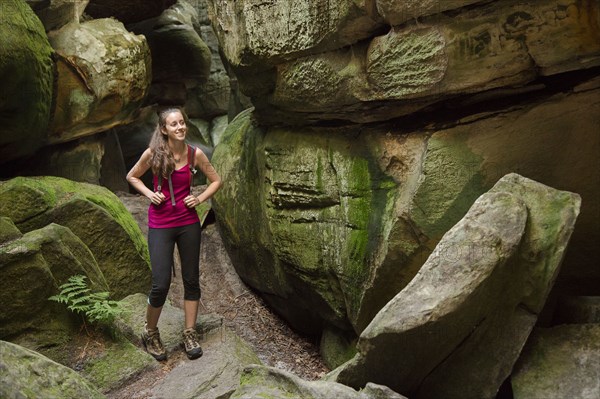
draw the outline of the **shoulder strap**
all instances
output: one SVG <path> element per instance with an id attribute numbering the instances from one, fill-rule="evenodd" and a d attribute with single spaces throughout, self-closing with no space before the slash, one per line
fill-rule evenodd
<path id="1" fill-rule="evenodd" d="M 195 161 L 196 147 L 188 144 L 188 163 L 190 170 L 189 178 L 190 194 L 191 195 L 193 183 L 193 179 L 195 172 L 196 174 Z"/>

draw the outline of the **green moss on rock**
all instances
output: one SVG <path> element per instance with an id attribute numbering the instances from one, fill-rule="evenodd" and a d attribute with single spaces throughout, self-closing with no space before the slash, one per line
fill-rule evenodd
<path id="1" fill-rule="evenodd" d="M 105 392 L 118 387 L 124 383 L 125 381 L 138 374 L 145 369 L 156 365 L 156 361 L 146 352 L 141 350 L 129 342 L 126 341 L 122 342 L 114 342 L 107 345 L 101 355 L 87 362 L 83 370 L 83 375 L 87 378 L 95 385 Z"/>
<path id="2" fill-rule="evenodd" d="M 9 342 L 0 341 L 0 369 L 2 369 L 2 384 L 0 384 L 0 398 L 25 398 L 76 399 L 85 398 L 92 399 L 100 399 L 105 397 L 92 384 L 76 372 L 49 359 L 40 354 Z"/>
<path id="3" fill-rule="evenodd" d="M 2 130 L 0 137 L 0 155 L 4 161 L 15 159 L 20 156 L 32 154 L 44 144 L 48 125 L 50 121 L 54 86 L 54 63 L 52 57 L 53 51 L 48 41 L 43 25 L 27 3 L 21 0 L 3 0 L 0 11 L 0 79 L 2 83 L 2 101 L 0 105 L 0 123 Z"/>
<path id="4" fill-rule="evenodd" d="M 0 185 L 0 197 L 2 201 L 0 208 L 0 216 L 9 216 L 24 233 L 41 228 L 51 223 L 58 223 L 69 228 L 88 246 L 99 265 L 109 285 L 109 289 L 117 300 L 134 292 L 146 292 L 150 286 L 149 256 L 145 239 L 134 219 L 118 198 L 106 188 L 86 183 L 79 183 L 56 177 L 17 177 Z"/>
<path id="5" fill-rule="evenodd" d="M 306 332 L 319 332 L 323 322 L 315 322 L 319 318 L 342 328 L 349 328 L 359 311 L 365 283 L 371 274 L 371 252 L 377 250 L 385 220 L 384 212 L 395 196 L 388 193 L 398 186 L 379 169 L 367 137 L 355 133 L 323 135 L 321 131 L 275 128 L 265 132 L 256 127 L 250 112 L 238 116 L 228 127 L 223 139 L 213 155 L 213 164 L 227 183 L 215 198 L 214 205 L 226 246 L 241 277 L 250 285 L 267 294 L 268 301 L 295 326 Z"/>
<path id="6" fill-rule="evenodd" d="M 4 305 L 0 310 L 0 339 L 9 339 L 35 349 L 59 344 L 66 341 L 81 319 L 68 311 L 65 305 L 49 301 L 49 297 L 58 293 L 60 285 L 66 282 L 71 275 L 82 274 L 89 278 L 91 288 L 98 291 L 108 291 L 107 284 L 92 254 L 84 243 L 67 228 L 56 224 L 51 224 L 40 229 L 27 233 L 19 239 L 10 242 L 0 247 L 0 261 L 3 280 L 7 283 L 4 289 L 0 291 L 0 299 Z"/>
<path id="7" fill-rule="evenodd" d="M 0 217 L 0 244 L 16 239 L 20 238 L 22 235 L 18 228 L 14 224 L 10 218 L 4 217 Z"/>
<path id="8" fill-rule="evenodd" d="M 0 215 L 8 216 L 16 224 L 24 227 L 24 233 L 31 230 L 27 224 L 28 220 L 43 214 L 56 205 L 57 201 L 56 191 L 52 185 L 47 185 L 43 181 L 22 177 L 17 177 L 0 185 Z"/>

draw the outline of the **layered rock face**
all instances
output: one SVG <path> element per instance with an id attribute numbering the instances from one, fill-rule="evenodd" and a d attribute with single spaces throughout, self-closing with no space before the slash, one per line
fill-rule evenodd
<path id="1" fill-rule="evenodd" d="M 519 1 L 339 1 L 322 8 L 315 2 L 246 1 L 208 0 L 209 15 L 226 61 L 236 74 L 241 91 L 252 99 L 255 109 L 241 114 L 229 125 L 214 154 L 213 162 L 226 183 L 213 202 L 221 230 L 238 273 L 296 328 L 314 334 L 322 333 L 337 345 L 352 345 L 352 334 L 361 335 L 381 309 L 413 280 L 445 233 L 461 220 L 475 200 L 506 175 L 514 172 L 545 185 L 580 194 L 583 204 L 554 291 L 574 295 L 599 295 L 600 275 L 596 264 L 600 254 L 591 240 L 600 240 L 597 198 L 600 176 L 596 162 L 600 147 L 597 121 L 600 117 L 600 39 L 598 2 L 584 0 L 523 2 Z M 510 371 L 555 280 L 545 281 L 533 315 L 505 316 L 523 327 L 515 329 L 515 345 L 507 348 L 509 356 L 481 376 L 490 384 L 472 395 L 492 396 Z M 424 374 L 382 382 L 423 397 L 451 390 L 440 376 L 454 368 L 463 353 L 443 364 L 439 358 L 426 365 Z M 352 347 L 338 347 L 331 359 L 352 355 Z M 457 382 L 469 373 L 470 366 L 455 370 Z M 380 376 L 375 370 L 364 378 L 357 386 Z M 547 303 L 547 311 L 551 316 L 553 303 Z M 382 344 L 382 355 L 390 348 Z"/>
<path id="2" fill-rule="evenodd" d="M 584 202 L 573 242 L 574 258 L 588 260 L 567 265 L 564 272 L 565 278 L 593 272 L 592 268 L 583 266 L 596 256 L 587 239 L 598 234 L 593 226 L 597 211 L 595 203 L 584 199 L 594 198 L 597 189 L 587 184 L 590 173 L 598 179 L 597 173 L 590 170 L 599 142 L 594 130 L 595 118 L 599 111 L 597 89 L 567 96 L 557 95 L 542 102 L 495 115 L 483 114 L 466 117 L 453 127 L 405 134 L 394 124 L 373 127 L 315 128 L 259 128 L 250 113 L 240 115 L 229 127 L 223 140 L 215 152 L 213 162 L 227 183 L 217 195 L 215 206 L 224 237 L 239 273 L 250 284 L 266 294 L 267 299 L 298 328 L 314 332 L 329 324 L 360 332 L 383 306 L 412 279 L 444 233 L 463 216 L 474 200 L 505 174 L 515 170 L 540 182 L 553 184 L 581 194 Z M 556 160 L 565 156 L 565 151 L 573 153 L 580 162 L 556 164 Z M 557 116 L 545 120 L 547 114 Z M 570 133 L 564 137 L 567 125 Z"/>
<path id="3" fill-rule="evenodd" d="M 209 10 L 225 56 L 235 68 L 245 94 L 251 96 L 261 118 L 268 123 L 287 123 L 291 119 L 300 124 L 325 120 L 342 120 L 356 122 L 380 121 L 412 113 L 459 94 L 474 93 L 526 84 L 541 76 L 549 76 L 568 71 L 597 67 L 600 63 L 600 32 L 598 28 L 598 3 L 592 0 L 476 2 L 472 1 L 442 2 L 337 1 L 322 9 L 314 2 L 287 2 L 269 1 L 256 4 L 252 1 L 209 0 Z M 465 7 L 473 3 L 482 3 L 477 6 Z"/>

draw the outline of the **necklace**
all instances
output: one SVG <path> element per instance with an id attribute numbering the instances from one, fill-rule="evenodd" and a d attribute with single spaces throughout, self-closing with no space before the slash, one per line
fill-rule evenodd
<path id="1" fill-rule="evenodd" d="M 181 159 L 182 155 L 182 153 L 179 153 L 176 157 L 174 152 L 172 152 L 173 154 L 173 158 L 176 163 L 179 163 Z"/>

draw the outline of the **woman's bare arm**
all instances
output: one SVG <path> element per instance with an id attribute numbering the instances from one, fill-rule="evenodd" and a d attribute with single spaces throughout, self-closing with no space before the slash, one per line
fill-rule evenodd
<path id="1" fill-rule="evenodd" d="M 138 192 L 148 198 L 153 203 L 157 205 L 163 202 L 165 198 L 163 194 L 159 192 L 154 192 L 147 187 L 141 180 L 142 175 L 147 172 L 150 167 L 150 162 L 152 154 L 150 148 L 146 149 L 137 162 L 127 174 L 126 179 Z"/>

